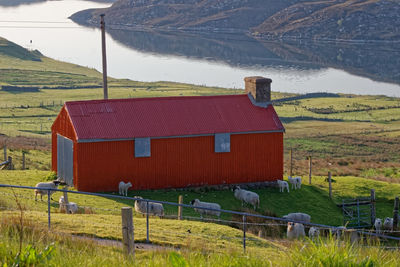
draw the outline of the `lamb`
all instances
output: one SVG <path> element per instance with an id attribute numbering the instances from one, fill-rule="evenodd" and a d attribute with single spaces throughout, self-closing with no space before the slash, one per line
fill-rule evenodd
<path id="1" fill-rule="evenodd" d="M 69 202 L 68 205 L 68 212 L 71 214 L 73 214 L 77 213 L 78 209 L 78 205 L 77 204 L 73 202 Z M 61 212 L 65 212 L 67 207 L 63 196 L 61 196 L 59 200 L 60 210 Z"/>
<path id="2" fill-rule="evenodd" d="M 203 215 L 213 215 L 218 217 L 219 219 L 220 215 L 220 211 L 215 211 L 215 210 L 220 210 L 221 208 L 219 204 L 215 203 L 203 202 L 198 199 L 195 199 L 190 202 L 194 207 L 198 207 L 216 209 L 214 210 L 198 209 L 195 208 L 194 211 L 199 213 L 201 218 L 203 219 Z"/>
<path id="3" fill-rule="evenodd" d="M 304 237 L 305 235 L 304 225 L 300 223 L 298 223 L 288 222 L 287 231 L 287 235 L 288 239 L 293 239 L 301 237 Z"/>
<path id="4" fill-rule="evenodd" d="M 309 233 L 309 236 L 313 241 L 319 237 L 320 233 L 319 229 L 316 227 L 310 227 L 309 231 L 308 235 Z"/>
<path id="5" fill-rule="evenodd" d="M 285 192 L 284 191 L 286 187 L 288 194 L 289 192 L 289 186 L 287 182 L 286 181 L 278 180 L 277 181 L 279 187 L 279 191 L 281 192 Z"/>
<path id="6" fill-rule="evenodd" d="M 292 189 L 301 189 L 302 180 L 300 176 L 294 177 L 288 176 L 288 180 L 291 185 L 292 183 Z"/>
<path id="7" fill-rule="evenodd" d="M 311 216 L 307 214 L 298 212 L 296 213 L 290 213 L 282 217 L 285 219 L 287 219 L 300 222 L 309 223 L 311 222 Z"/>
<path id="8" fill-rule="evenodd" d="M 383 224 L 383 228 L 386 230 L 390 230 L 390 232 L 393 228 L 393 218 L 387 217 L 386 217 Z"/>
<path id="9" fill-rule="evenodd" d="M 128 189 L 133 186 L 132 185 L 131 182 L 125 183 L 122 180 L 119 184 L 119 193 L 120 195 L 127 196 L 128 194 Z"/>
<path id="10" fill-rule="evenodd" d="M 37 187 L 45 189 L 57 189 L 58 186 L 61 182 L 57 180 L 55 180 L 51 182 L 41 182 L 36 184 L 35 187 Z M 42 195 L 46 195 L 48 194 L 48 190 L 35 189 L 34 191 L 35 195 L 35 201 L 37 201 L 37 196 L 39 193 L 42 201 Z M 50 191 L 50 197 L 52 201 L 51 195 L 55 193 L 55 191 L 51 190 Z"/>
<path id="11" fill-rule="evenodd" d="M 299 189 L 301 189 L 302 179 L 299 175 L 298 177 L 294 177 L 294 178 L 296 181 L 296 187 Z"/>
<path id="12" fill-rule="evenodd" d="M 382 225 L 382 220 L 380 218 L 376 218 L 375 221 L 374 226 L 376 230 L 376 233 L 380 234 L 381 233 Z"/>
<path id="13" fill-rule="evenodd" d="M 147 212 L 147 202 L 148 204 L 148 209 L 149 215 L 156 216 L 160 217 L 160 218 L 164 216 L 164 209 L 162 204 L 160 203 L 156 203 L 143 201 L 139 200 L 135 200 L 135 211 L 142 214 L 146 214 Z M 134 198 L 140 199 L 144 199 L 143 198 L 139 196 L 135 196 Z"/>
<path id="14" fill-rule="evenodd" d="M 234 193 L 234 197 L 239 200 L 242 201 L 242 206 L 246 203 L 253 205 L 254 209 L 255 211 L 257 206 L 258 208 L 260 204 L 259 196 L 257 193 L 241 189 L 239 186 L 235 186 Z"/>
<path id="15" fill-rule="evenodd" d="M 336 239 L 340 239 L 343 233 L 347 228 L 344 226 L 340 226 L 335 228 L 332 230 L 332 234 L 335 238 L 336 236 Z"/>
<path id="16" fill-rule="evenodd" d="M 288 182 L 292 185 L 292 189 L 297 189 L 297 181 L 296 179 L 291 177 L 292 176 L 288 176 Z"/>

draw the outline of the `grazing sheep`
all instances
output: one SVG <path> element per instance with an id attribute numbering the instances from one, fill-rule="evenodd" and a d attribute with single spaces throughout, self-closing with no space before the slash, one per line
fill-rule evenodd
<path id="1" fill-rule="evenodd" d="M 376 230 L 376 233 L 380 234 L 381 233 L 382 225 L 382 220 L 380 218 L 376 218 L 375 221 L 374 226 Z"/>
<path id="2" fill-rule="evenodd" d="M 386 217 L 383 224 L 383 228 L 386 230 L 392 230 L 393 228 L 393 218 L 387 217 Z"/>
<path id="3" fill-rule="evenodd" d="M 197 207 L 201 207 L 214 209 L 219 210 L 221 209 L 220 205 L 216 203 L 203 202 L 198 199 L 195 199 L 190 202 L 192 206 Z M 203 215 L 213 215 L 218 217 L 219 219 L 220 215 L 220 211 L 209 210 L 201 209 L 196 209 L 195 207 L 194 211 L 199 213 L 202 219 L 203 217 Z"/>
<path id="4" fill-rule="evenodd" d="M 78 205 L 77 204 L 73 202 L 69 202 L 68 205 L 68 211 L 70 214 L 74 214 L 77 213 L 78 209 Z M 67 206 L 66 202 L 65 204 L 64 196 L 61 196 L 59 200 L 60 210 L 62 212 L 66 212 Z"/>
<path id="5" fill-rule="evenodd" d="M 148 207 L 149 215 L 156 216 L 160 217 L 160 218 L 164 216 L 164 209 L 162 204 L 160 203 L 156 203 L 143 201 L 139 200 L 135 200 L 135 211 L 142 214 L 146 214 L 147 212 L 147 204 L 148 202 Z M 144 199 L 143 198 L 139 196 L 135 196 L 134 198 L 140 199 Z"/>
<path id="6" fill-rule="evenodd" d="M 316 227 L 310 227 L 309 231 L 308 235 L 309 233 L 309 236 L 313 241 L 319 237 L 320 233 L 319 229 Z"/>
<path id="7" fill-rule="evenodd" d="M 311 216 L 307 214 L 298 212 L 296 213 L 290 213 L 282 217 L 285 219 L 290 219 L 290 220 L 302 222 L 309 223 L 311 222 Z"/>
<path id="8" fill-rule="evenodd" d="M 297 189 L 297 182 L 296 178 L 292 178 L 291 176 L 288 176 L 288 182 L 292 185 L 292 189 Z"/>
<path id="9" fill-rule="evenodd" d="M 279 191 L 281 192 L 285 192 L 284 191 L 286 187 L 288 194 L 289 192 L 289 186 L 287 182 L 286 181 L 278 180 L 277 181 L 279 187 Z"/>
<path id="10" fill-rule="evenodd" d="M 242 206 L 246 203 L 253 205 L 254 209 L 255 211 L 257 206 L 258 208 L 260 204 L 259 198 L 259 196 L 257 193 L 249 191 L 242 189 L 238 186 L 235 186 L 234 191 L 234 197 L 239 200 L 242 201 Z"/>
<path id="11" fill-rule="evenodd" d="M 128 194 L 128 189 L 133 186 L 132 185 L 131 182 L 125 183 L 122 180 L 119 184 L 119 193 L 120 195 L 127 196 Z"/>
<path id="12" fill-rule="evenodd" d="M 57 189 L 58 186 L 61 182 L 57 180 L 55 180 L 51 182 L 41 182 L 36 184 L 35 187 L 37 187 L 45 189 Z M 35 201 L 37 201 L 37 195 L 40 194 L 41 201 L 43 195 L 47 195 L 48 194 L 48 190 L 35 189 L 34 191 L 35 195 Z M 50 193 L 50 195 L 51 200 L 53 200 L 51 197 L 51 195 L 55 193 L 56 192 L 51 190 Z"/>
<path id="13" fill-rule="evenodd" d="M 304 237 L 305 235 L 304 225 L 300 223 L 298 223 L 288 222 L 287 231 L 287 235 L 288 239 L 295 239 L 300 237 Z"/>
<path id="14" fill-rule="evenodd" d="M 340 239 L 344 232 L 347 228 L 344 226 L 340 226 L 338 227 L 337 227 L 332 230 L 332 234 L 336 239 Z"/>
<path id="15" fill-rule="evenodd" d="M 294 177 L 295 181 L 296 181 L 296 185 L 297 189 L 301 189 L 302 179 L 299 175 L 298 177 Z"/>

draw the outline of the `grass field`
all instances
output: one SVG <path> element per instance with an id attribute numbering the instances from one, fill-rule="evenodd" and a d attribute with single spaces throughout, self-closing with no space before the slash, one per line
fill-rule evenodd
<path id="1" fill-rule="evenodd" d="M 308 171 L 307 156 L 313 156 L 314 175 L 326 175 L 329 170 L 335 175 L 348 176 L 360 176 L 394 182 L 399 182 L 400 152 L 400 99 L 381 96 L 336 95 L 337 97 L 304 99 L 277 104 L 275 107 L 286 129 L 285 140 L 285 150 L 286 154 L 291 147 L 294 151 L 294 170 L 297 175 L 306 175 Z M 20 167 L 22 150 L 27 150 L 28 167 L 32 169 L 48 169 L 50 165 L 50 128 L 61 107 L 65 101 L 75 100 L 102 99 L 102 76 L 96 70 L 54 60 L 43 56 L 37 51 L 32 52 L 0 38 L 0 86 L 36 87 L 38 92 L 25 92 L 18 90 L 0 90 L 0 145 L 7 143 L 15 162 L 16 168 Z M 241 94 L 242 90 L 207 87 L 161 81 L 149 83 L 109 78 L 109 98 L 118 98 L 192 95 Z M 273 92 L 272 98 L 276 99 L 295 95 Z M 289 166 L 287 157 L 285 157 L 285 166 Z M 40 150 L 37 156 L 33 150 Z"/>
<path id="2" fill-rule="evenodd" d="M 134 257 L 125 257 L 120 247 L 102 245 L 91 240 L 84 240 L 46 230 L 30 220 L 26 220 L 21 224 L 16 216 L 7 220 L 2 220 L 0 226 L 0 264 L 10 266 L 16 263 L 20 266 L 72 266 L 76 265 L 83 266 L 235 266 L 239 267 L 246 266 L 316 266 L 398 266 L 398 252 L 388 250 L 375 246 L 354 246 L 346 242 L 340 244 L 331 238 L 323 242 L 295 242 L 290 245 L 283 246 L 277 242 L 271 243 L 265 248 L 254 251 L 243 252 L 232 247 L 227 249 L 223 248 L 211 252 L 204 243 L 189 242 L 187 246 L 178 250 L 136 250 Z M 215 239 L 210 239 L 205 242 L 212 243 Z M 22 236 L 22 242 L 18 242 Z"/>
<path id="3" fill-rule="evenodd" d="M 342 203 L 342 199 L 361 197 L 369 197 L 371 189 L 375 189 L 377 201 L 377 216 L 381 218 L 392 216 L 394 198 L 400 195 L 400 185 L 356 177 L 334 177 L 335 181 L 332 186 L 333 192 L 333 200 L 328 199 L 328 184 L 323 177 L 314 177 L 310 186 L 305 180 L 301 190 L 293 190 L 289 193 L 279 193 L 278 188 L 271 188 L 255 190 L 260 196 L 261 205 L 256 213 L 276 216 L 280 217 L 291 212 L 304 212 L 310 214 L 313 222 L 331 225 L 342 225 L 343 221 L 342 210 L 335 205 Z M 196 192 L 189 189 L 180 191 L 170 190 L 129 191 L 129 196 L 141 196 L 145 198 L 173 202 L 178 202 L 178 195 L 183 195 L 185 204 L 190 204 L 191 200 L 197 198 L 203 201 L 219 203 L 223 209 L 253 212 L 249 207 L 242 208 L 240 202 L 234 198 L 231 191 L 218 191 Z M 86 212 L 98 214 L 114 215 L 120 213 L 120 208 L 124 206 L 133 206 L 133 203 L 129 201 L 72 194 L 70 200 L 88 208 Z M 49 173 L 48 171 L 26 170 L 28 171 L 0 171 L 0 182 L 6 184 L 34 186 L 37 182 L 43 181 Z M 47 211 L 47 201 L 35 202 L 33 192 L 28 190 L 14 190 L 21 197 L 20 201 L 30 210 L 42 212 Z M 8 206 L 16 208 L 15 202 L 11 190 L 2 188 L 0 192 L 0 200 Z M 166 215 L 177 215 L 177 207 L 164 205 Z M 184 216 L 193 217 L 200 217 L 192 209 L 184 208 L 183 212 Z M 54 202 L 52 208 L 54 212 L 58 213 L 58 203 Z M 53 199 L 58 200 L 62 193 L 54 193 Z M 228 220 L 232 219 L 231 215 L 223 214 L 222 218 Z"/>
<path id="4" fill-rule="evenodd" d="M 307 241 L 289 242 L 285 239 L 281 239 L 284 235 L 284 227 L 269 226 L 271 230 L 280 234 L 261 238 L 251 233 L 255 230 L 248 226 L 246 254 L 242 253 L 242 231 L 232 224 L 198 222 L 192 218 L 183 220 L 150 218 L 150 239 L 153 244 L 159 245 L 168 249 L 160 251 L 137 250 L 134 262 L 123 255 L 122 248 L 113 244 L 99 243 L 90 237 L 112 240 L 121 240 L 122 227 L 121 223 L 120 208 L 124 206 L 132 206 L 133 203 L 106 198 L 69 194 L 69 199 L 81 206 L 81 213 L 72 215 L 58 213 L 58 204 L 51 202 L 51 214 L 52 230 L 47 232 L 47 201 L 34 201 L 32 191 L 15 189 L 13 193 L 10 189 L 0 188 L 0 262 L 5 261 L 12 262 L 18 251 L 19 230 L 24 230 L 22 248 L 32 245 L 38 252 L 45 253 L 45 246 L 51 245 L 53 249 L 51 257 L 44 259 L 40 258 L 43 267 L 50 263 L 56 266 L 69 266 L 74 263 L 89 266 L 99 265 L 106 266 L 116 264 L 122 265 L 171 266 L 397 266 L 398 251 L 385 250 L 372 241 L 364 246 L 353 246 L 349 243 L 338 243 L 328 238 L 321 243 L 314 243 Z M 394 197 L 400 194 L 400 186 L 378 181 L 353 177 L 333 177 L 336 181 L 333 185 L 333 201 L 328 200 L 327 184 L 322 177 L 313 177 L 313 186 L 303 185 L 301 190 L 289 193 L 279 193 L 277 189 L 257 190 L 261 199 L 261 208 L 258 212 L 263 213 L 268 210 L 280 216 L 288 212 L 301 211 L 311 214 L 314 222 L 332 224 L 341 223 L 341 213 L 335 204 L 340 203 L 342 198 L 349 198 L 359 196 L 368 196 L 370 188 L 375 188 L 377 197 L 377 217 L 390 216 Z M 230 191 L 197 193 L 190 191 L 132 191 L 129 195 L 141 195 L 148 198 L 163 200 L 176 201 L 179 194 L 183 194 L 185 204 L 194 196 L 206 201 L 214 201 L 220 203 L 222 207 L 235 210 L 243 210 Z M 33 185 L 38 181 L 44 180 L 49 173 L 45 171 L 27 170 L 29 171 L 0 171 L 0 183 Z M 135 241 L 140 243 L 146 241 L 146 219 L 136 213 L 134 217 Z M 23 228 L 20 227 L 20 212 L 17 207 L 14 192 L 23 210 Z M 189 265 L 173 265 L 171 257 L 177 257 Z M 199 217 L 194 212 L 184 208 L 184 217 Z M 176 207 L 165 206 L 167 215 L 176 214 Z M 53 198 L 57 200 L 61 193 L 55 193 Z M 222 215 L 223 220 L 235 220 Z M 85 239 L 74 238 L 73 236 L 89 237 Z"/>
<path id="5" fill-rule="evenodd" d="M 150 218 L 150 239 L 153 243 L 179 249 L 175 251 L 138 251 L 134 262 L 123 255 L 121 248 L 98 244 L 92 240 L 74 239 L 70 234 L 116 240 L 121 240 L 121 226 L 120 209 L 124 206 L 134 206 L 130 201 L 117 201 L 111 198 L 94 197 L 70 194 L 70 200 L 81 206 L 79 214 L 67 215 L 58 212 L 58 202 L 51 202 L 52 232 L 46 231 L 47 219 L 47 201 L 34 202 L 33 191 L 0 188 L 0 212 L 0 265 L 7 263 L 9 267 L 17 259 L 21 229 L 23 225 L 22 249 L 29 249 L 28 244 L 34 245 L 36 266 L 107 266 L 111 265 L 124 266 L 142 265 L 151 266 L 398 266 L 398 252 L 391 252 L 378 247 L 351 246 L 347 244 L 340 246 L 333 240 L 325 241 L 323 245 L 306 242 L 287 243 L 279 238 L 284 236 L 284 227 L 265 229 L 267 239 L 256 236 L 260 228 L 248 226 L 247 254 L 242 253 L 240 218 L 222 215 L 222 219 L 231 221 L 219 224 L 198 222 L 199 216 L 192 210 L 185 207 L 183 214 L 187 219 L 180 221 L 169 218 L 177 213 L 177 207 L 165 206 L 167 219 Z M 305 99 L 277 104 L 275 107 L 285 126 L 285 161 L 286 173 L 289 165 L 288 151 L 291 147 L 294 152 L 294 171 L 296 175 L 307 175 L 307 156 L 313 155 L 313 185 L 304 182 L 301 190 L 280 193 L 274 188 L 255 190 L 260 196 L 261 206 L 257 213 L 278 216 L 282 216 L 290 212 L 305 212 L 311 215 L 313 222 L 332 225 L 342 225 L 342 212 L 337 206 L 343 199 L 369 195 L 372 188 L 376 189 L 378 217 L 392 216 L 393 199 L 400 194 L 400 141 L 400 99 L 378 96 L 337 95 L 337 97 Z M 0 171 L 0 183 L 33 186 L 49 174 L 50 164 L 50 127 L 64 102 L 74 100 L 102 99 L 102 76 L 96 70 L 54 60 L 43 56 L 37 51 L 28 51 L 0 37 L 0 145 L 0 149 L 6 142 L 8 155 L 12 156 L 16 168 L 20 170 L 22 153 L 26 153 L 28 171 Z M 119 98 L 194 95 L 240 94 L 244 91 L 167 82 L 148 83 L 109 78 L 109 98 Z M 146 198 L 176 202 L 180 194 L 187 205 L 193 198 L 220 203 L 223 209 L 251 211 L 247 208 L 243 208 L 230 191 L 209 191 L 205 192 L 165 190 L 151 191 L 129 191 L 130 196 L 139 195 Z M 145 241 L 145 218 L 135 214 L 135 241 Z M 336 181 L 333 185 L 333 199 L 328 199 L 328 186 L 324 178 L 328 171 L 332 172 Z M 14 193 L 24 208 L 24 224 L 19 223 L 18 211 Z M 294 95 L 274 92 L 273 99 Z M 44 248 L 53 242 L 53 247 L 49 251 Z M 62 195 L 56 192 L 53 199 L 57 199 Z M 50 256 L 43 256 L 46 250 Z M 25 254 L 22 250 L 19 259 Z M 372 178 L 366 179 L 353 176 Z"/>

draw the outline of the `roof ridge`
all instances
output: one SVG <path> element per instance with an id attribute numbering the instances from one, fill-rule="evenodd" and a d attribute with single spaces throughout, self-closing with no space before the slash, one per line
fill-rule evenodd
<path id="1" fill-rule="evenodd" d="M 195 96 L 171 96 L 151 97 L 147 97 L 129 98 L 107 99 L 82 100 L 72 101 L 66 101 L 65 104 L 78 104 L 90 102 L 91 103 L 100 103 L 115 102 L 119 102 L 140 101 L 151 101 L 162 100 L 166 101 L 171 100 L 181 100 L 190 98 L 191 99 L 213 98 L 217 98 L 240 97 L 246 96 L 247 98 L 247 94 L 230 94 L 226 95 L 217 95 Z"/>

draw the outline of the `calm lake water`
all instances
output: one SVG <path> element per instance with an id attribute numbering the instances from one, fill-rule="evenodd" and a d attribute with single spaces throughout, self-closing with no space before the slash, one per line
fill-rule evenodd
<path id="1" fill-rule="evenodd" d="M 258 75 L 273 79 L 273 90 L 277 91 L 302 93 L 311 92 L 324 92 L 366 94 L 380 94 L 400 97 L 400 44 L 362 44 L 357 45 L 314 42 L 261 42 L 246 36 L 223 34 L 203 34 L 150 31 L 152 32 L 107 29 L 107 46 L 108 74 L 113 77 L 145 81 L 175 81 L 203 85 L 236 88 L 244 88 L 243 77 Z M 56 59 L 94 68 L 101 71 L 101 53 L 100 30 L 81 26 L 68 19 L 71 14 L 84 9 L 106 7 L 111 4 L 86 1 L 62 0 L 35 3 L 10 7 L 0 7 L 0 36 L 30 49 L 37 49 L 45 55 Z"/>

